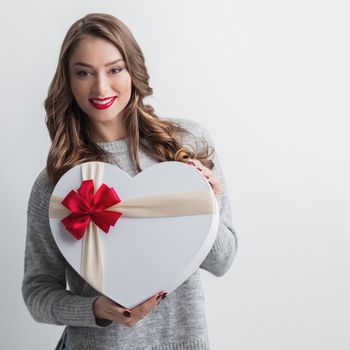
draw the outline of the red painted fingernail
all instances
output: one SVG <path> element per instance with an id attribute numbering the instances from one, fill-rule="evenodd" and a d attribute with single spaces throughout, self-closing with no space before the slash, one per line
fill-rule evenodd
<path id="1" fill-rule="evenodd" d="M 123 314 L 125 317 L 131 317 L 131 313 L 128 311 L 124 311 Z"/>
<path id="2" fill-rule="evenodd" d="M 162 298 L 162 295 L 166 292 L 163 291 L 159 292 L 159 293 L 156 299 L 158 300 L 161 296 Z"/>
<path id="3" fill-rule="evenodd" d="M 198 170 L 201 171 L 203 170 L 197 167 Z"/>
<path id="4" fill-rule="evenodd" d="M 161 297 L 163 300 L 167 295 L 167 293 L 163 293 Z"/>

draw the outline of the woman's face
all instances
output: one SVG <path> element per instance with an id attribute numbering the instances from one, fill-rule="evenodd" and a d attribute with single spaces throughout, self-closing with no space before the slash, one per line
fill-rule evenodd
<path id="1" fill-rule="evenodd" d="M 92 36 L 88 36 L 81 40 L 74 51 L 69 64 L 69 70 L 70 82 L 73 95 L 80 108 L 88 115 L 93 125 L 98 126 L 103 125 L 121 125 L 121 113 L 130 100 L 132 88 L 131 78 L 126 68 L 125 63 L 119 50 L 111 43 L 104 39 Z"/>

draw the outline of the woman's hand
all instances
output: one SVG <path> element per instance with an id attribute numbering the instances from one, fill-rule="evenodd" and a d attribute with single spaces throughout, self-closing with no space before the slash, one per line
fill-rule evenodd
<path id="1" fill-rule="evenodd" d="M 204 176 L 206 177 L 214 192 L 216 196 L 217 195 L 221 192 L 221 185 L 219 180 L 215 176 L 213 171 L 203 165 L 200 161 L 196 159 L 188 158 L 188 164 L 197 168 L 197 170 L 201 171 Z"/>
<path id="2" fill-rule="evenodd" d="M 111 320 L 117 322 L 121 323 L 129 327 L 133 326 L 141 319 L 148 314 L 159 304 L 161 300 L 165 298 L 167 293 L 161 292 L 155 295 L 144 302 L 133 308 L 129 309 L 123 307 L 105 296 L 101 296 L 97 299 L 95 301 L 93 305 L 93 310 L 95 318 Z"/>

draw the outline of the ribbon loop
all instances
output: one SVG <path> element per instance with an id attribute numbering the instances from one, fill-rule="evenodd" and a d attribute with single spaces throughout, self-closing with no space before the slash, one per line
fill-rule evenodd
<path id="1" fill-rule="evenodd" d="M 94 181 L 91 179 L 87 180 L 83 180 L 78 191 L 71 190 L 62 201 L 62 205 L 69 209 L 72 213 L 61 220 L 62 223 L 66 228 L 76 239 L 80 240 L 83 236 L 91 220 L 103 231 L 107 234 L 110 227 L 115 225 L 116 222 L 122 214 L 115 211 L 105 210 L 108 208 L 117 204 L 121 201 L 114 188 L 110 187 L 103 183 L 94 194 Z"/>

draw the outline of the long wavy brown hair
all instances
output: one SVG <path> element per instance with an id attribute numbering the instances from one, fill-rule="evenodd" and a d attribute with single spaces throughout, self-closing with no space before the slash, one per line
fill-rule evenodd
<path id="1" fill-rule="evenodd" d="M 88 35 L 94 36 L 105 39 L 114 44 L 121 53 L 126 64 L 126 68 L 131 76 L 132 86 L 131 98 L 123 111 L 123 116 L 126 128 L 128 147 L 131 158 L 137 172 L 142 171 L 139 160 L 139 152 L 140 148 L 158 161 L 169 161 L 174 160 L 184 162 L 189 158 L 199 159 L 206 167 L 213 169 L 213 162 L 208 158 L 215 150 L 202 138 L 205 147 L 200 150 L 196 147 L 183 147 L 176 138 L 177 133 L 185 133 L 193 135 L 174 121 L 162 120 L 156 115 L 152 106 L 143 103 L 144 98 L 153 94 L 153 90 L 149 84 L 149 75 L 146 68 L 143 54 L 133 35 L 126 25 L 112 15 L 100 13 L 91 13 L 76 21 L 69 29 L 64 39 L 60 50 L 57 68 L 48 90 L 48 95 L 44 103 L 46 114 L 45 120 L 52 143 L 48 154 L 46 167 L 49 178 L 55 184 L 64 173 L 74 166 L 87 161 L 98 161 L 109 162 L 109 152 L 100 147 L 92 138 L 92 131 L 88 122 L 89 118 L 76 103 L 71 90 L 69 76 L 69 65 L 70 59 L 79 41 Z"/>

